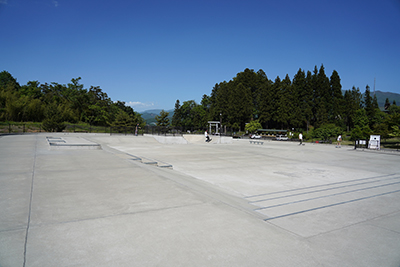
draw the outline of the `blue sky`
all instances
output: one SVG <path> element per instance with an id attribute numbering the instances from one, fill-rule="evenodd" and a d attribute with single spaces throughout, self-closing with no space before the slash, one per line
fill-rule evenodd
<path id="1" fill-rule="evenodd" d="M 0 0 L 0 71 L 5 70 L 11 73 L 22 86 L 33 79 L 41 82 L 67 84 L 73 78 L 81 77 L 85 88 L 100 86 L 112 100 L 124 101 L 139 112 L 150 109 L 173 109 L 176 100 L 184 101 L 193 100 L 199 103 L 204 94 L 210 95 L 215 83 L 230 80 L 246 68 L 264 71 L 272 81 L 279 75 L 282 79 L 288 74 L 292 78 L 301 67 L 305 72 L 323 64 L 328 78 L 335 69 L 340 76 L 343 89 L 350 89 L 353 85 L 364 91 L 367 84 L 373 89 L 375 77 L 377 90 L 400 93 L 400 0 L 341 0 L 337 1 L 315 0 L 293 0 L 267 1 L 257 0 L 235 1 L 203 0 L 199 1 L 153 0 L 140 1 L 130 0 L 99 1 L 77 0 Z"/>

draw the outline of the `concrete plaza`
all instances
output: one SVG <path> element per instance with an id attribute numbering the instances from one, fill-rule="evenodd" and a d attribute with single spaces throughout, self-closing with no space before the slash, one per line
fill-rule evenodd
<path id="1" fill-rule="evenodd" d="M 204 143 L 204 136 L 193 136 L 166 138 L 147 136 L 124 136 L 120 135 L 48 133 L 44 134 L 0 135 L 0 266 L 273 266 L 400 266 L 400 153 L 355 150 L 351 147 L 337 148 L 333 145 L 309 144 L 302 146 L 292 142 L 266 141 L 262 144 L 250 144 L 249 140 L 225 140 L 215 137 L 211 143 Z"/>

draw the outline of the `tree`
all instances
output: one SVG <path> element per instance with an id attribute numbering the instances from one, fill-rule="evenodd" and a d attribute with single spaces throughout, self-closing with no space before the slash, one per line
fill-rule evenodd
<path id="1" fill-rule="evenodd" d="M 132 115 L 127 114 L 126 112 L 120 109 L 117 114 L 115 120 L 112 124 L 112 127 L 118 131 L 118 132 L 122 132 L 126 130 L 127 127 L 133 128 L 136 124 L 136 123 Z"/>
<path id="2" fill-rule="evenodd" d="M 293 121 L 297 122 L 292 126 L 299 127 L 307 127 L 310 119 L 312 115 L 311 104 L 312 106 L 312 92 L 311 88 L 307 82 L 305 72 L 300 68 L 297 73 L 293 79 L 292 85 L 295 98 L 297 98 L 296 105 L 294 106 L 294 110 L 292 114 L 293 118 Z M 308 76 L 312 73 L 308 72 Z"/>
<path id="3" fill-rule="evenodd" d="M 60 132 L 65 129 L 66 125 L 64 124 L 63 115 L 62 117 L 63 110 L 58 106 L 56 102 L 54 102 L 46 106 L 45 113 L 45 118 L 42 123 L 44 130 L 51 132 Z"/>
<path id="4" fill-rule="evenodd" d="M 343 107 L 342 109 L 343 104 L 342 85 L 341 87 L 340 78 L 338 72 L 334 70 L 330 78 L 330 85 L 331 93 L 332 105 L 330 117 L 331 117 L 331 122 L 334 122 L 339 125 L 341 124 L 343 113 Z"/>
<path id="5" fill-rule="evenodd" d="M 182 115 L 181 117 L 181 112 L 180 108 L 181 108 L 179 100 L 176 100 L 174 111 L 173 117 L 172 118 L 171 125 L 175 127 L 179 127 L 183 124 L 181 124 Z"/>
<path id="6" fill-rule="evenodd" d="M 355 114 L 354 119 L 354 124 L 355 126 L 359 126 L 361 128 L 365 126 L 369 126 L 369 120 L 367 115 L 365 109 L 358 109 Z"/>
<path id="7" fill-rule="evenodd" d="M 228 120 L 230 124 L 237 123 L 241 129 L 244 129 L 245 123 L 247 123 L 252 117 L 253 110 L 252 99 L 251 91 L 250 87 L 246 87 L 241 83 L 237 84 L 239 85 L 233 87 L 229 96 L 228 101 L 229 99 Z"/>
<path id="8" fill-rule="evenodd" d="M 281 88 L 281 80 L 279 76 L 277 76 L 274 82 L 271 87 L 271 91 L 270 95 L 271 99 L 270 101 L 271 121 L 271 128 L 275 128 L 278 127 L 278 124 L 280 120 L 279 115 L 280 100 L 279 96 Z"/>
<path id="9" fill-rule="evenodd" d="M 169 112 L 167 112 L 163 110 L 160 113 L 160 115 L 157 115 L 155 118 L 157 122 L 156 123 L 157 126 L 168 126 L 169 124 L 169 120 L 168 115 L 169 117 Z"/>
<path id="10" fill-rule="evenodd" d="M 329 138 L 338 136 L 342 132 L 339 126 L 338 128 L 335 124 L 331 123 L 332 124 L 327 124 L 323 125 L 319 128 L 315 129 L 312 133 L 312 137 L 315 138 L 324 140 L 328 140 Z"/>
<path id="11" fill-rule="evenodd" d="M 259 120 L 253 120 L 251 121 L 245 125 L 245 131 L 251 133 L 253 133 L 257 131 L 257 130 L 262 128 L 261 124 L 260 124 Z"/>
<path id="12" fill-rule="evenodd" d="M 259 117 L 258 115 L 259 122 L 267 128 L 271 120 L 272 116 L 272 103 L 273 103 L 271 95 L 272 91 L 271 90 L 271 86 L 272 82 L 267 79 L 264 83 L 260 85 L 259 93 L 258 98 L 259 96 L 258 104 L 259 102 Z"/>
<path id="13" fill-rule="evenodd" d="M 393 126 L 391 127 L 392 129 L 392 133 L 389 134 L 390 136 L 395 137 L 400 137 L 400 130 L 398 126 Z"/>
<path id="14" fill-rule="evenodd" d="M 21 86 L 20 90 L 21 94 L 27 96 L 32 99 L 40 99 L 44 96 L 43 95 L 40 88 L 40 83 L 37 81 L 30 81 L 25 85 Z"/>
<path id="15" fill-rule="evenodd" d="M 371 133 L 371 131 L 368 125 L 366 125 L 362 127 L 358 126 L 355 126 L 351 132 L 351 140 L 352 140 L 369 139 L 369 137 Z"/>
<path id="16" fill-rule="evenodd" d="M 389 99 L 387 97 L 385 101 L 384 108 L 386 110 L 388 110 L 391 104 L 390 103 Z"/>
<path id="17" fill-rule="evenodd" d="M 364 107 L 366 114 L 367 117 L 369 121 L 369 126 L 372 127 L 373 123 L 373 119 L 375 114 L 375 110 L 373 102 L 373 99 L 370 94 L 370 88 L 367 84 L 364 96 Z"/>
<path id="18" fill-rule="evenodd" d="M 330 119 L 331 112 L 332 108 L 332 101 L 330 91 L 330 83 L 325 73 L 323 64 L 318 72 L 316 65 L 314 70 L 313 81 L 312 81 L 314 89 L 314 112 L 315 124 L 319 126 L 327 123 Z"/>
<path id="19" fill-rule="evenodd" d="M 290 114 L 293 110 L 293 106 L 292 108 L 293 103 L 291 97 L 291 83 L 290 79 L 288 75 L 286 75 L 285 79 L 280 82 L 279 91 L 279 96 L 277 106 L 276 117 L 276 121 L 281 129 L 282 129 L 288 126 L 290 118 Z"/>
<path id="20" fill-rule="evenodd" d="M 3 88 L 7 88 L 5 87 L 10 86 L 17 91 L 20 89 L 20 86 L 16 79 L 8 72 L 7 71 L 3 71 L 1 72 L 0 73 L 0 89 Z"/>

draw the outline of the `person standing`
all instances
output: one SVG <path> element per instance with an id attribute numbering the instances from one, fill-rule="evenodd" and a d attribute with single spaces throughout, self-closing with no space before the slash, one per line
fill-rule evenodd
<path id="1" fill-rule="evenodd" d="M 341 148 L 341 145 L 342 137 L 340 133 L 339 136 L 337 138 L 337 144 L 336 148 Z"/>
<path id="2" fill-rule="evenodd" d="M 298 145 L 302 145 L 303 140 L 303 136 L 301 132 L 299 135 L 300 144 Z"/>
<path id="3" fill-rule="evenodd" d="M 138 134 L 139 123 L 138 125 L 137 123 L 135 131 L 135 136 L 139 135 Z"/>

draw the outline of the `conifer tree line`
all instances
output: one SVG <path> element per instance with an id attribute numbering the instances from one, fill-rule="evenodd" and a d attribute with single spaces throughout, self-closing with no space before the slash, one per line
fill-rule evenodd
<path id="1" fill-rule="evenodd" d="M 66 85 L 59 84 L 54 82 L 50 84 L 47 83 L 41 84 L 37 81 L 30 81 L 25 85 L 21 86 L 13 76 L 7 70 L 0 72 L 0 121 L 27 122 L 43 122 L 43 126 L 50 131 L 61 131 L 64 126 L 64 122 L 73 123 L 84 122 L 94 126 L 134 126 L 139 123 L 143 127 L 145 123 L 140 114 L 134 111 L 130 106 L 126 106 L 124 102 L 119 101 L 113 102 L 103 90 L 98 86 L 92 86 L 88 89 L 84 89 L 82 84 L 79 83 L 81 78 L 74 78 Z"/>
<path id="2" fill-rule="evenodd" d="M 321 129 L 328 128 L 335 129 L 336 133 L 342 133 L 353 130 L 354 138 L 365 136 L 374 133 L 386 136 L 393 132 L 393 128 L 400 125 L 400 109 L 394 104 L 389 103 L 387 113 L 379 109 L 376 96 L 372 96 L 368 84 L 363 95 L 358 88 L 354 87 L 350 90 L 342 91 L 341 78 L 335 69 L 329 77 L 325 74 L 325 69 L 322 64 L 319 69 L 316 65 L 313 72 L 299 69 L 292 79 L 287 74 L 283 80 L 279 76 L 273 81 L 269 79 L 264 71 L 260 69 L 256 72 L 251 69 L 246 69 L 228 82 L 224 81 L 216 84 L 213 88 L 210 96 L 204 94 L 200 104 L 192 100 L 181 103 L 178 99 L 175 104 L 174 115 L 171 122 L 172 126 L 179 126 L 188 127 L 189 125 L 206 128 L 208 121 L 221 121 L 223 125 L 240 130 L 244 130 L 246 124 L 252 121 L 257 121 L 265 129 L 287 129 L 306 132 L 313 129 Z"/>

